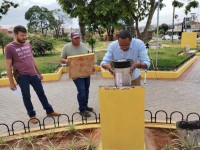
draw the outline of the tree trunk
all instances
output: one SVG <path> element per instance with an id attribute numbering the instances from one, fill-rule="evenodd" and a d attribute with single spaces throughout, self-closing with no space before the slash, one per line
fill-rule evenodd
<path id="1" fill-rule="evenodd" d="M 113 37 L 114 29 L 112 27 L 108 27 L 107 29 L 106 27 L 107 33 L 107 40 L 109 41 L 113 41 Z"/>
<path id="2" fill-rule="evenodd" d="M 138 18 L 134 17 L 136 18 L 134 19 L 135 21 L 136 27 L 136 31 L 137 35 L 136 33 L 136 38 L 139 38 L 140 40 L 141 36 L 139 29 L 139 25 Z"/>
<path id="3" fill-rule="evenodd" d="M 144 42 L 148 42 L 147 39 L 148 41 L 147 37 L 147 33 L 150 27 L 153 16 L 156 9 L 158 5 L 155 1 L 156 0 L 151 0 L 151 7 L 149 13 L 147 22 L 143 33 L 141 37 L 141 38 Z"/>
<path id="4" fill-rule="evenodd" d="M 114 27 L 112 27 L 111 32 L 110 42 L 111 41 L 115 40 L 114 39 Z"/>
<path id="5" fill-rule="evenodd" d="M 86 42 L 85 34 L 86 36 L 85 31 L 85 25 L 84 21 L 81 21 L 85 19 L 80 16 L 79 17 L 79 24 L 81 36 L 81 39 L 83 43 L 87 43 Z"/>
<path id="6" fill-rule="evenodd" d="M 44 35 L 44 31 L 42 22 L 40 22 L 41 30 L 42 35 Z"/>
<path id="7" fill-rule="evenodd" d="M 102 35 L 100 29 L 98 29 L 98 33 L 101 41 L 103 41 L 104 40 Z"/>
<path id="8" fill-rule="evenodd" d="M 4 47 L 4 41 L 2 41 L 2 48 L 3 56 L 5 54 L 4 49 L 5 45 Z"/>
<path id="9" fill-rule="evenodd" d="M 83 23 L 79 23 L 80 30 L 81 34 L 81 39 L 83 43 L 86 43 L 85 32 L 85 24 Z"/>
<path id="10" fill-rule="evenodd" d="M 110 33 L 110 28 L 106 28 L 107 34 L 106 41 L 109 41 Z"/>
<path id="11" fill-rule="evenodd" d="M 56 27 L 55 29 L 55 35 L 58 40 L 59 37 L 59 31 Z"/>

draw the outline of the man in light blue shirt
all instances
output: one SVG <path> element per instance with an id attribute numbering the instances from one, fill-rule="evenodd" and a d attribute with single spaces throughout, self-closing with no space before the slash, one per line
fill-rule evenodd
<path id="1" fill-rule="evenodd" d="M 106 53 L 101 63 L 102 68 L 106 69 L 107 70 L 112 74 L 114 74 L 113 67 L 112 69 L 111 62 L 114 61 L 127 59 L 131 59 L 132 61 L 132 65 L 130 69 L 130 73 L 132 76 L 132 80 L 131 85 L 134 86 L 140 86 L 141 75 L 140 74 L 140 69 L 145 69 L 149 68 L 150 64 L 150 60 L 148 54 L 147 56 L 147 51 L 144 42 L 138 39 L 132 38 L 132 37 L 128 31 L 124 30 L 122 31 L 120 31 L 118 36 L 118 40 L 114 41 L 109 45 Z"/>

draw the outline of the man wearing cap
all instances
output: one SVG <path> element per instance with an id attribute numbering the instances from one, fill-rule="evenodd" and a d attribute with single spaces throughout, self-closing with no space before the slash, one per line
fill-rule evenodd
<path id="1" fill-rule="evenodd" d="M 92 109 L 94 108 L 88 107 L 89 90 L 90 84 L 90 76 L 88 77 L 79 78 L 73 79 L 73 80 L 77 88 L 78 93 L 77 94 L 77 101 L 78 99 L 80 115 L 84 117 L 89 117 L 91 116 L 89 112 L 94 110 Z M 70 63 L 68 59 L 66 58 L 69 56 L 79 55 L 83 54 L 87 54 L 89 51 L 89 50 L 86 44 L 80 42 L 80 33 L 78 32 L 72 32 L 71 35 L 71 42 L 65 45 L 64 46 L 61 53 L 61 57 L 60 61 L 61 63 L 69 65 Z"/>

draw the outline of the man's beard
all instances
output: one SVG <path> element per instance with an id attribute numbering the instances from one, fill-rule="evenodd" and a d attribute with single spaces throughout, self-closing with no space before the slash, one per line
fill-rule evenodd
<path id="1" fill-rule="evenodd" d="M 23 44 L 24 43 L 26 42 L 26 39 L 18 39 L 17 37 L 17 40 L 18 42 Z"/>

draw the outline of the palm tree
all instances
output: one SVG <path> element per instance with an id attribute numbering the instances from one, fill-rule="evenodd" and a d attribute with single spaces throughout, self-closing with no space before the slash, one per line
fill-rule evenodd
<path id="1" fill-rule="evenodd" d="M 190 13 L 191 9 L 192 8 L 198 8 L 199 4 L 199 2 L 195 0 L 191 0 L 193 1 L 189 0 L 189 3 L 186 5 L 185 10 L 185 14 L 187 15 L 189 11 Z"/>
<path id="2" fill-rule="evenodd" d="M 176 7 L 180 8 L 183 7 L 184 3 L 180 2 L 176 0 L 174 0 L 172 3 L 173 9 L 173 13 L 172 26 L 172 44 L 173 42 L 173 37 L 174 25 L 175 13 L 175 9 Z"/>

